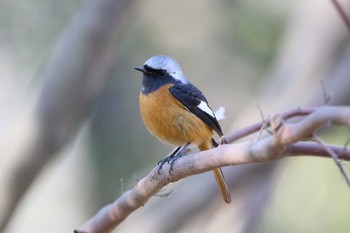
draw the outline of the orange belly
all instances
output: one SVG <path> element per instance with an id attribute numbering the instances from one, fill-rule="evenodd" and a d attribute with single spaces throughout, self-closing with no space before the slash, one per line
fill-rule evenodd
<path id="1" fill-rule="evenodd" d="M 192 143 L 198 145 L 210 139 L 213 135 L 213 130 L 209 127 L 200 119 L 188 110 L 176 99 L 169 93 L 168 88 L 174 84 L 168 84 L 155 91 L 145 95 L 141 92 L 139 96 L 140 108 L 141 115 L 145 125 L 152 134 L 162 141 L 178 146 L 184 145 L 187 143 Z"/>

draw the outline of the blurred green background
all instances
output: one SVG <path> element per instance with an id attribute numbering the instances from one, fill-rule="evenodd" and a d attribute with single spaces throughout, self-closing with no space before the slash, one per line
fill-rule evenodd
<path id="1" fill-rule="evenodd" d="M 5 232 L 68 232 L 78 227 L 93 215 L 98 209 L 114 200 L 124 191 L 129 189 L 172 149 L 150 135 L 142 123 L 138 108 L 138 96 L 142 77 L 132 68 L 142 65 L 146 59 L 157 54 L 166 54 L 176 59 L 190 81 L 203 91 L 214 109 L 225 105 L 227 118 L 221 123 L 226 133 L 261 120 L 257 104 L 266 117 L 299 106 L 318 105 L 323 103 L 320 79 L 324 80 L 327 89 L 333 95 L 331 104 L 349 104 L 349 98 L 340 95 L 350 93 L 349 82 L 343 83 L 350 71 L 343 66 L 350 61 L 349 34 L 330 1 L 278 1 L 274 0 L 250 1 L 162 1 L 148 0 L 131 3 L 119 14 L 123 14 L 108 46 L 110 53 L 108 63 L 104 73 L 105 80 L 101 89 L 89 104 L 87 115 L 79 121 L 77 131 L 44 167 L 19 204 Z M 222 205 L 217 195 L 208 203 L 197 206 L 190 219 L 179 221 L 177 227 L 167 228 L 165 221 L 176 221 L 171 218 L 159 221 L 160 209 L 172 211 L 165 203 L 174 201 L 175 196 L 185 196 L 191 183 L 200 190 L 200 181 L 207 179 L 202 175 L 181 181 L 171 189 L 176 191 L 165 199 L 155 198 L 144 208 L 133 215 L 114 232 L 223 232 L 276 232 L 280 233 L 299 232 L 350 232 L 350 200 L 349 189 L 333 161 L 328 159 L 298 157 L 261 165 L 267 172 L 252 174 L 261 167 L 247 166 L 247 172 L 235 174 L 236 167 L 225 168 L 228 179 L 232 178 L 233 203 L 229 206 Z M 35 109 L 46 79 L 44 70 L 50 65 L 50 58 L 74 22 L 87 20 L 88 16 L 77 18 L 77 14 L 95 10 L 89 8 L 90 1 L 63 1 L 28 0 L 17 2 L 2 0 L 0 4 L 0 107 L 1 111 L 0 130 L 3 151 L 0 159 L 1 181 L 0 186 L 4 193 L 9 193 L 7 181 L 11 175 L 11 169 L 26 155 L 15 156 L 12 149 L 21 150 L 22 135 L 31 135 L 21 125 Z M 349 137 L 349 129 L 321 132 L 327 142 L 344 145 Z M 184 202 L 181 212 L 170 212 L 173 217 L 187 213 Z M 7 199 L 0 197 L 0 206 L 5 210 Z M 245 170 L 246 166 L 237 166 L 239 171 Z M 80 83 L 76 88 L 84 88 L 85 83 Z M 337 85 L 343 86 L 344 90 L 337 90 Z M 188 202 L 195 202 L 189 194 Z"/>

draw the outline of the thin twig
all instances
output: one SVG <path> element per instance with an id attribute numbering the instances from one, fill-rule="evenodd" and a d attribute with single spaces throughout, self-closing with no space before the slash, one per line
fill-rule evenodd
<path id="1" fill-rule="evenodd" d="M 257 136 L 254 141 L 255 141 L 259 140 L 264 130 L 266 129 L 267 132 L 271 134 L 273 133 L 268 129 L 268 126 L 266 122 L 269 122 L 269 117 L 270 119 L 269 115 L 266 119 L 265 117 L 262 110 L 259 105 L 256 105 L 256 106 L 258 109 L 262 120 L 262 124 Z"/>
<path id="2" fill-rule="evenodd" d="M 174 190 L 167 191 L 163 189 L 156 194 L 154 196 L 162 198 L 169 196 Z"/>
<path id="3" fill-rule="evenodd" d="M 121 188 L 120 186 L 121 190 L 121 195 L 124 191 L 124 182 L 123 178 L 120 178 L 120 184 Z"/>
<path id="4" fill-rule="evenodd" d="M 318 142 L 327 152 L 333 159 L 341 172 L 347 183 L 350 188 L 350 181 L 349 177 L 344 169 L 342 165 L 342 160 L 340 160 L 337 154 L 332 150 L 331 149 L 322 139 L 315 134 L 313 134 L 313 136 L 314 140 Z"/>
<path id="5" fill-rule="evenodd" d="M 328 89 L 327 89 L 325 84 L 323 80 L 321 78 L 320 82 L 322 89 L 324 102 L 327 106 L 330 102 L 332 97 L 332 95 Z"/>

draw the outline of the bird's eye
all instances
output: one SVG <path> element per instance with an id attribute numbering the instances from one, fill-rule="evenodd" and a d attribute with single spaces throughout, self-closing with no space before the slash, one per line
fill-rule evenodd
<path id="1" fill-rule="evenodd" d="M 166 70 L 162 69 L 153 69 L 152 67 L 152 72 L 154 75 L 161 76 L 165 75 L 167 72 Z"/>
<path id="2" fill-rule="evenodd" d="M 166 71 L 164 70 L 159 70 L 159 75 L 162 76 L 166 74 Z"/>
<path id="3" fill-rule="evenodd" d="M 148 73 L 153 75 L 164 76 L 167 72 L 166 70 L 162 69 L 156 69 L 149 66 L 145 65 L 144 68 Z"/>
<path id="4" fill-rule="evenodd" d="M 144 66 L 144 70 L 145 70 L 149 73 L 154 73 L 154 69 L 146 65 Z"/>

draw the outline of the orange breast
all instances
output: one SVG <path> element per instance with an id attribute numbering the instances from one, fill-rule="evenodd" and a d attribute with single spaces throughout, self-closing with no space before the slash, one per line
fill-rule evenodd
<path id="1" fill-rule="evenodd" d="M 213 130 L 209 127 L 199 118 L 182 106 L 182 104 L 169 93 L 168 88 L 174 84 L 168 84 L 155 91 L 145 95 L 141 92 L 139 96 L 140 108 L 141 115 L 144 122 L 149 131 L 159 139 L 164 142 L 179 146 L 184 145 L 187 143 L 192 143 L 198 145 L 209 139 L 213 136 Z"/>

